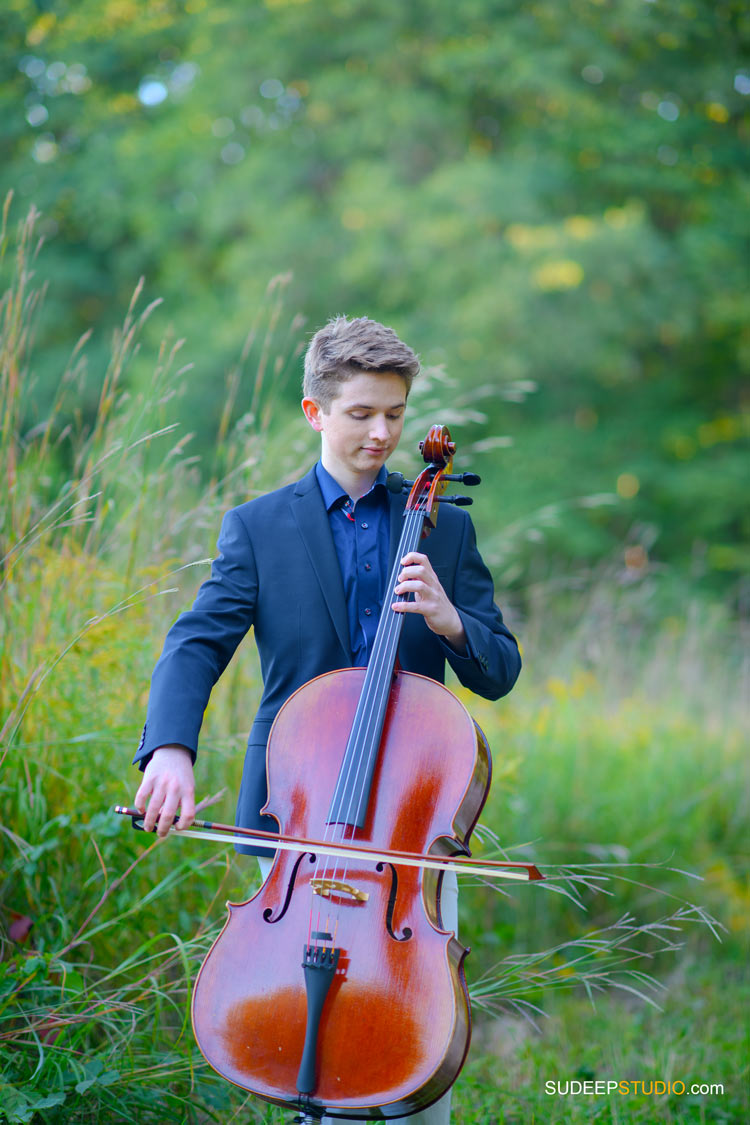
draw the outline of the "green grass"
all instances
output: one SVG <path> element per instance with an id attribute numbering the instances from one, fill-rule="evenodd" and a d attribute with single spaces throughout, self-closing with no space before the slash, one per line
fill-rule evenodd
<path id="1" fill-rule="evenodd" d="M 736 963 L 685 956 L 667 976 L 661 1011 L 612 995 L 599 999 L 594 1009 L 584 998 L 568 995 L 548 998 L 547 1017 L 541 1019 L 537 1030 L 527 1022 L 508 1016 L 492 1022 L 481 1021 L 476 1029 L 471 1056 L 457 1084 L 454 1104 L 456 1125 L 473 1122 L 564 1125 L 588 1122 L 745 1122 L 749 1117 L 747 1015 L 750 992 L 747 976 Z M 615 1093 L 561 1093 L 573 1081 L 628 1083 Z M 655 1082 L 685 1083 L 686 1094 L 659 1094 Z M 692 1084 L 722 1085 L 723 1093 L 691 1095 Z"/>
<path id="2" fill-rule="evenodd" d="M 33 223 L 29 221 L 14 242 L 0 231 L 9 285 L 0 308 L 3 427 L 0 462 L 3 477 L 0 690 L 0 1122 L 289 1121 L 211 1073 L 194 1045 L 188 1015 L 190 983 L 224 917 L 224 900 L 247 898 L 257 881 L 254 863 L 188 839 L 155 846 L 109 812 L 115 803 L 130 803 L 139 777 L 129 765 L 145 710 L 149 676 L 166 628 L 203 578 L 223 507 L 274 482 L 294 474 L 294 447 L 270 428 L 268 399 L 257 426 L 218 434 L 222 460 L 209 490 L 202 492 L 183 437 L 170 429 L 169 404 L 183 379 L 172 344 L 157 355 L 149 393 L 130 399 L 123 381 L 145 317 L 136 298 L 114 343 L 96 419 L 76 419 L 71 403 L 86 344 L 76 349 L 53 415 L 32 431 L 21 424 L 33 404 Z M 455 1121 L 746 1121 L 743 1035 L 746 994 L 748 777 L 741 736 L 746 685 L 736 625 L 721 609 L 694 601 L 666 619 L 658 613 L 661 577 L 651 575 L 633 584 L 615 570 L 593 577 L 582 594 L 531 591 L 520 627 L 527 669 L 513 694 L 499 705 L 465 697 L 490 740 L 496 776 L 476 850 L 534 859 L 548 876 L 545 884 L 510 888 L 463 884 L 460 935 L 473 949 L 467 965 L 478 1025 L 474 1048 L 454 1091 Z M 211 816 L 231 820 L 248 726 L 261 690 L 257 661 L 248 639 L 219 684 L 206 717 L 197 773 L 199 795 L 220 794 Z M 543 1082 L 582 1076 L 724 1082 L 722 1098 L 550 1097 Z M 10 938 L 18 917 L 34 920 L 23 942 Z"/>

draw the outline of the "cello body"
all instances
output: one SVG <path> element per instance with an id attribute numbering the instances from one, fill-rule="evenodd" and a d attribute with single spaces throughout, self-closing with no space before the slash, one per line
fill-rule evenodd
<path id="1" fill-rule="evenodd" d="M 470 1044 L 470 1008 L 462 964 L 467 951 L 443 925 L 440 906 L 443 872 L 375 858 L 333 857 L 311 851 L 278 852 L 266 882 L 247 904 L 230 904 L 228 921 L 206 957 L 195 984 L 191 1011 L 196 1040 L 209 1064 L 231 1082 L 272 1103 L 299 1110 L 305 1123 L 323 1117 L 385 1119 L 407 1115 L 435 1102 L 457 1078 Z M 275 817 L 283 834 L 301 841 L 354 842 L 377 852 L 405 852 L 422 856 L 468 853 L 468 839 L 490 789 L 490 758 L 485 739 L 459 700 L 444 686 L 423 676 L 397 670 L 397 652 L 403 614 L 391 612 L 403 556 L 416 549 L 426 526 L 433 526 L 442 492 L 449 474 L 455 447 L 446 428 L 434 426 L 420 446 L 427 467 L 410 487 L 401 535 L 367 668 L 328 672 L 301 686 L 278 711 L 267 746 L 268 801 L 262 811 Z"/>
<path id="2" fill-rule="evenodd" d="M 384 1119 L 417 1111 L 438 1099 L 456 1079 L 469 1048 L 470 1010 L 463 969 L 466 950 L 441 924 L 440 895 L 442 872 L 364 861 L 336 861 L 332 887 L 311 894 L 320 861 L 313 854 L 278 852 L 268 879 L 249 903 L 229 906 L 229 917 L 200 970 L 194 989 L 192 1012 L 196 1040 L 210 1065 L 230 1081 L 273 1103 L 331 1117 Z M 363 827 L 347 826 L 347 837 L 379 848 L 438 854 L 468 853 L 467 842 L 490 788 L 490 759 L 485 739 L 459 700 L 444 686 L 417 674 L 394 672 Z M 331 826 L 327 815 L 365 678 L 365 669 L 348 669 L 323 675 L 302 686 L 282 707 L 271 730 L 267 759 L 269 798 L 263 811 L 277 818 L 281 832 L 319 840 Z M 308 1036 L 308 998 L 301 964 L 311 936 L 331 937 L 339 952 L 312 1046 L 315 1076 L 312 1090 L 303 1096 L 298 1089 L 298 1072 Z M 337 914 L 335 931 L 328 915 Z"/>

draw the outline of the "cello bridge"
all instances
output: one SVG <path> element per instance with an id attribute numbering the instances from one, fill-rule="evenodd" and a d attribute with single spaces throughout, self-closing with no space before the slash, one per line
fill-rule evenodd
<path id="1" fill-rule="evenodd" d="M 358 902 L 363 902 L 367 901 L 369 897 L 369 893 L 361 890 L 351 885 L 340 880 L 325 878 L 314 878 L 310 880 L 310 885 L 314 893 L 325 897 L 329 897 L 333 894 L 347 896 Z"/>

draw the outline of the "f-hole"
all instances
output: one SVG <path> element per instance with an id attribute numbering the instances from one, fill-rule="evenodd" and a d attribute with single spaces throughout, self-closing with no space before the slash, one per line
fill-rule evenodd
<path id="1" fill-rule="evenodd" d="M 280 912 L 276 918 L 272 917 L 273 912 L 273 908 L 267 908 L 263 913 L 263 917 L 264 921 L 273 924 L 280 921 L 284 916 L 288 909 L 290 902 L 299 867 L 306 855 L 308 856 L 311 863 L 316 863 L 316 855 L 313 853 L 303 853 L 298 858 L 295 863 L 287 886 L 286 895 L 283 905 Z"/>
<path id="2" fill-rule="evenodd" d="M 391 888 L 387 906 L 386 919 L 386 928 L 389 935 L 396 941 L 408 941 L 412 936 L 412 930 L 408 927 L 404 927 L 403 932 L 401 936 L 397 936 L 393 929 L 393 915 L 397 896 L 398 886 L 398 876 L 394 864 L 379 862 L 375 868 L 380 872 L 384 871 L 386 867 L 390 868 L 391 874 Z"/>

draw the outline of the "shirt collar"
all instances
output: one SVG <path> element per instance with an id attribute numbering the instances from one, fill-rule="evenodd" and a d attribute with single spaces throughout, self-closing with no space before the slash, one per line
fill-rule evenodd
<path id="1" fill-rule="evenodd" d="M 346 492 L 324 467 L 319 460 L 314 468 L 326 510 L 330 512 L 335 507 L 340 505 L 342 501 L 348 498 Z M 387 470 L 384 464 L 378 472 L 372 487 L 366 495 L 370 495 L 378 486 L 385 486 L 387 475 Z"/>

